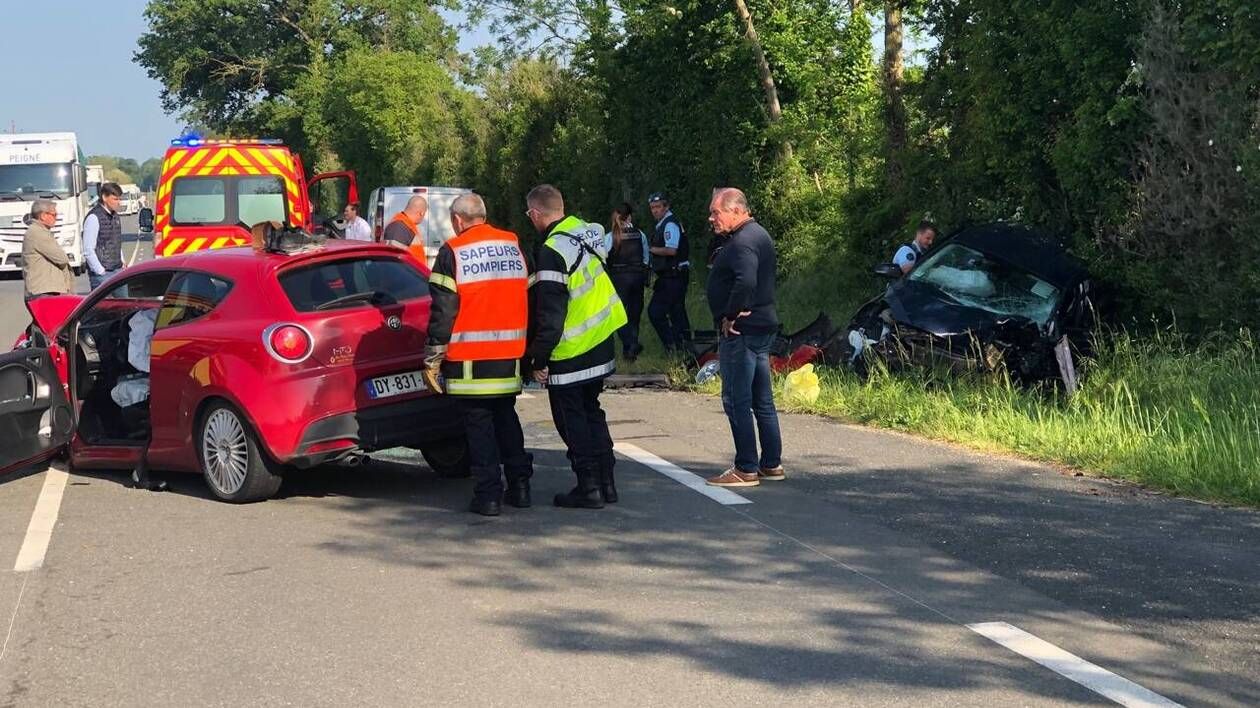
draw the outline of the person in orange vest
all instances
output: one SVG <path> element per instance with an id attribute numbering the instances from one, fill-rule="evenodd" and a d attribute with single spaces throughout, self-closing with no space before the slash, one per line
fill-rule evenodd
<path id="1" fill-rule="evenodd" d="M 427 256 L 424 249 L 423 237 L 420 232 L 420 225 L 424 221 L 428 208 L 427 201 L 422 195 L 411 196 L 403 210 L 394 215 L 383 231 L 382 238 L 384 242 L 406 250 L 422 265 L 427 263 Z"/>
<path id="2" fill-rule="evenodd" d="M 457 197 L 450 210 L 455 236 L 441 246 L 429 278 L 432 301 L 425 362 L 429 382 L 439 376 L 446 393 L 458 399 L 463 414 L 475 487 L 470 511 L 487 516 L 499 515 L 503 501 L 519 509 L 531 506 L 532 457 L 525 451 L 523 431 L 514 404 L 522 389 L 520 361 L 525 353 L 528 321 L 528 269 L 517 236 L 487 224 L 485 202 L 475 193 Z"/>

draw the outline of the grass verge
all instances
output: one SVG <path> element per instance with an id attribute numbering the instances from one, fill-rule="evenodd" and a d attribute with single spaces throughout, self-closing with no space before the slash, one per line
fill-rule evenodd
<path id="1" fill-rule="evenodd" d="M 820 399 L 809 405 L 777 398 L 784 410 L 819 414 L 873 426 L 899 430 L 988 451 L 1012 453 L 1040 461 L 1062 464 L 1200 499 L 1260 506 L 1260 356 L 1255 338 L 1247 331 L 1218 335 L 1195 344 L 1174 332 L 1163 331 L 1140 337 L 1123 333 L 1103 338 L 1087 368 L 1079 392 L 1069 400 L 1057 393 L 1017 388 L 1001 377 L 933 377 L 920 372 L 891 373 L 879 370 L 865 381 L 845 372 L 823 371 Z M 840 283 L 862 282 L 839 266 L 824 278 L 790 278 L 781 291 L 781 310 L 790 325 L 811 321 L 820 309 L 831 314 L 836 325 L 841 327 L 863 297 L 840 289 Z M 681 361 L 664 356 L 645 314 L 640 335 L 648 350 L 634 364 L 619 363 L 622 373 L 665 372 L 676 387 L 716 394 L 717 384 L 697 388 Z M 694 280 L 688 302 L 694 327 L 707 323 L 702 292 Z"/>
<path id="2" fill-rule="evenodd" d="M 821 414 L 870 425 L 904 431 L 985 450 L 1015 453 L 1033 459 L 1062 464 L 1204 500 L 1260 505 L 1260 362 L 1252 336 L 1244 332 L 1229 340 L 1190 346 L 1182 338 L 1165 333 L 1142 341 L 1126 334 L 1112 338 L 1100 349 L 1078 394 L 1069 400 L 1058 394 L 1017 388 L 1001 377 L 924 379 L 920 374 L 877 371 L 865 382 L 845 372 L 823 372 L 820 398 L 812 404 L 780 399 L 784 409 Z"/>

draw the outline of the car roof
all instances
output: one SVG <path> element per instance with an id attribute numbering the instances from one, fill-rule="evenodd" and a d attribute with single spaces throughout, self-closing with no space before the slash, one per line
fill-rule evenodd
<path id="1" fill-rule="evenodd" d="M 1087 277 L 1088 273 L 1082 262 L 1069 254 L 1064 247 L 1044 233 L 1032 227 L 1016 224 L 996 223 L 966 228 L 954 235 L 944 243 L 957 243 L 995 256 L 1027 271 L 1058 287 L 1063 288 Z"/>
<path id="2" fill-rule="evenodd" d="M 245 246 L 203 250 L 149 261 L 139 266 L 137 270 L 161 270 L 171 268 L 195 269 L 230 276 L 256 270 L 273 271 L 297 264 L 327 257 L 360 254 L 365 256 L 384 255 L 400 256 L 403 252 L 396 247 L 371 242 L 352 242 L 335 239 L 329 239 L 319 246 L 307 251 L 291 254 L 257 251 L 252 246 Z"/>

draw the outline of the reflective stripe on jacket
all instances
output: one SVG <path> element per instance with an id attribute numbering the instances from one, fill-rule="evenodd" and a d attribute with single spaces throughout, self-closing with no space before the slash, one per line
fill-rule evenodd
<path id="1" fill-rule="evenodd" d="M 603 229 L 597 224 L 587 224 L 580 219 L 570 216 L 558 223 L 548 236 L 543 246 L 559 255 L 567 272 L 540 269 L 532 278 L 532 282 L 550 281 L 565 284 L 569 298 L 560 341 L 549 356 L 552 361 L 568 360 L 593 350 L 627 322 L 626 313 L 602 262 L 604 254 Z M 607 375 L 611 371 L 591 372 L 591 378 Z"/>
<path id="2" fill-rule="evenodd" d="M 430 343 L 447 345 L 447 364 L 443 366 L 448 393 L 455 395 L 501 395 L 518 393 L 521 388 L 519 361 L 525 352 L 528 321 L 528 273 L 524 255 L 514 234 L 479 223 L 444 243 L 429 278 L 433 299 L 430 333 Z"/>

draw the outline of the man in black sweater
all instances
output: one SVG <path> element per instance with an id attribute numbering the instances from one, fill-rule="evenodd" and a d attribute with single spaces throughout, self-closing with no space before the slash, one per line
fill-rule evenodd
<path id="1" fill-rule="evenodd" d="M 707 283 L 707 298 L 715 323 L 721 332 L 719 351 L 723 406 L 731 427 L 736 450 L 734 465 L 720 475 L 706 480 L 709 485 L 727 487 L 758 486 L 762 480 L 781 480 L 786 477 L 781 463 L 782 440 L 774 400 L 769 356 L 779 325 L 775 305 L 776 253 L 768 232 L 751 217 L 745 195 L 740 190 L 728 188 L 716 192 L 710 204 L 709 219 L 716 233 L 727 236 L 727 241 L 713 261 Z M 758 457 L 758 437 L 762 451 Z"/>

